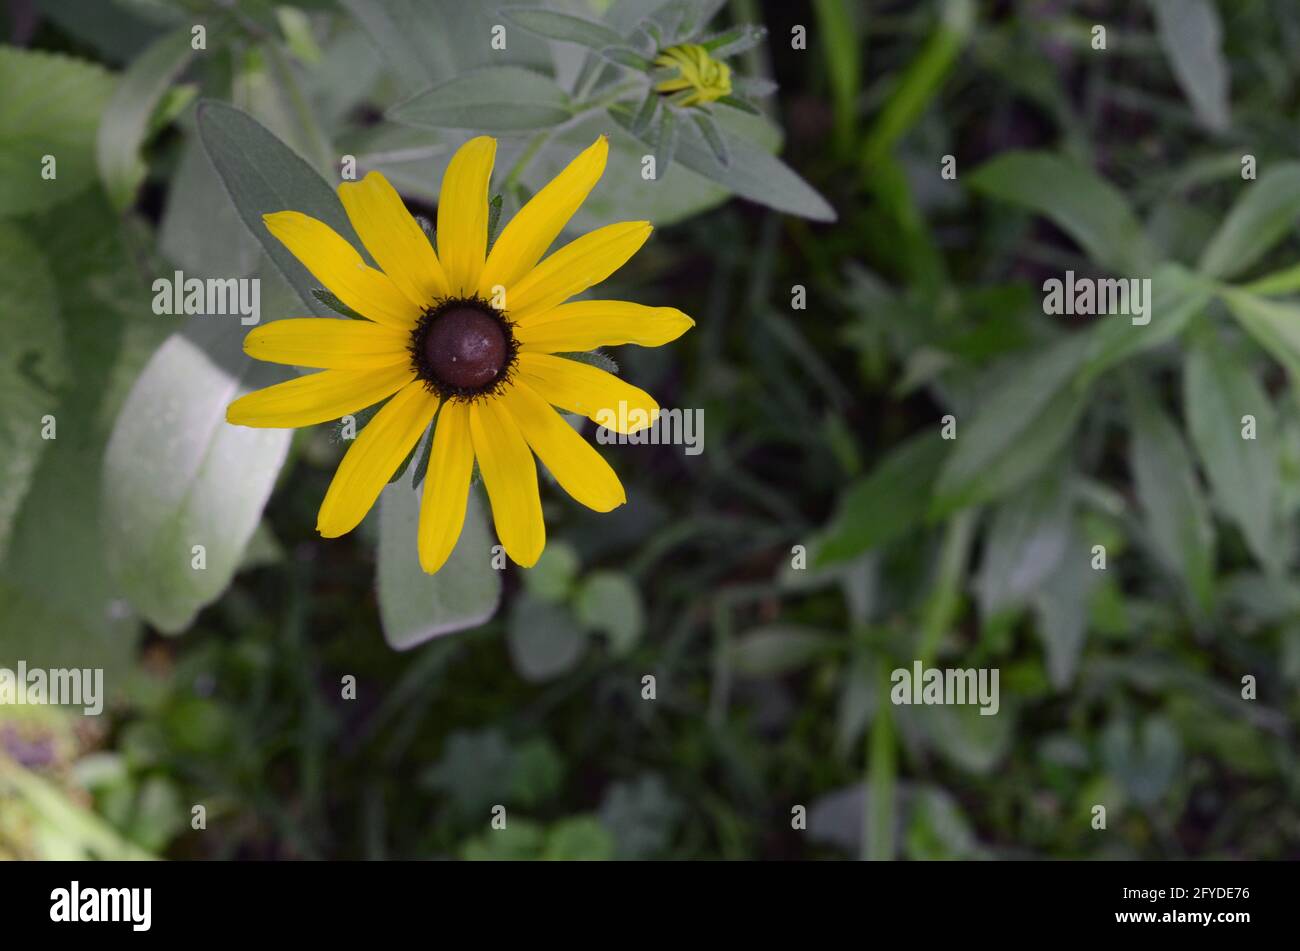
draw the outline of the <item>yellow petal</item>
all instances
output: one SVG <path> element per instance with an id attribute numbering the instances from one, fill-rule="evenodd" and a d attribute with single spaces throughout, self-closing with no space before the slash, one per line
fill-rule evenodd
<path id="1" fill-rule="evenodd" d="M 654 87 L 657 92 L 674 92 L 689 88 L 691 88 L 691 83 L 685 79 L 678 78 L 663 81 Z"/>
<path id="2" fill-rule="evenodd" d="M 452 296 L 472 296 L 477 289 L 486 254 L 488 214 L 488 191 L 497 142 L 489 136 L 480 136 L 466 142 L 453 156 L 444 175 L 439 196 L 437 232 L 438 248 Z"/>
<path id="3" fill-rule="evenodd" d="M 422 312 L 386 275 L 365 264 L 360 255 L 347 241 L 322 222 L 294 210 L 264 215 L 263 220 L 270 232 L 326 287 L 351 308 L 371 320 L 398 328 L 411 329 Z"/>
<path id="4" fill-rule="evenodd" d="M 608 156 L 608 140 L 602 135 L 524 205 L 500 233 L 491 250 L 479 281 L 479 294 L 490 300 L 493 296 L 493 288 L 498 285 L 509 289 L 534 267 L 561 232 L 603 174 Z"/>
<path id="5" fill-rule="evenodd" d="M 423 492 L 418 531 L 418 547 L 421 566 L 426 573 L 434 574 L 441 568 L 455 547 L 463 528 L 474 456 L 470 435 L 468 405 L 459 401 L 449 401 L 443 407 L 437 421 Z"/>
<path id="6" fill-rule="evenodd" d="M 530 446 L 557 481 L 576 501 L 598 512 L 607 512 L 626 502 L 626 496 L 618 477 L 605 459 L 574 430 L 547 402 L 525 383 L 518 382 L 502 394 L 501 398 Z"/>
<path id="7" fill-rule="evenodd" d="M 679 337 L 694 325 L 694 321 L 678 309 L 669 307 L 651 307 L 623 301 L 579 301 L 561 305 L 549 311 L 535 314 L 516 323 L 514 331 L 522 350 L 548 353 L 589 351 L 598 347 L 631 344 L 650 347 L 661 346 Z"/>
<path id="8" fill-rule="evenodd" d="M 261 428 L 292 428 L 312 425 L 355 413 L 388 397 L 412 379 L 414 374 L 407 364 L 379 369 L 355 370 L 330 369 L 278 384 L 248 394 L 232 402 L 227 409 L 226 418 L 230 424 Z"/>
<path id="9" fill-rule="evenodd" d="M 256 328 L 245 337 L 243 348 L 249 356 L 264 361 L 297 366 L 342 369 L 363 369 L 384 367 L 410 362 L 409 346 L 410 332 L 364 321 L 324 318 L 282 319 Z"/>
<path id="10" fill-rule="evenodd" d="M 652 230 L 648 221 L 617 223 L 600 228 L 572 241 L 549 256 L 507 291 L 505 305 L 512 319 L 517 321 L 553 308 L 570 297 L 602 281 L 621 267 L 647 240 Z"/>
<path id="11" fill-rule="evenodd" d="M 393 396 L 360 432 L 342 460 L 327 491 L 318 515 L 317 530 L 323 537 L 337 537 L 350 531 L 362 521 L 397 468 L 411 450 L 431 420 L 438 406 L 438 398 L 428 391 L 422 380 L 413 380 Z"/>
<path id="12" fill-rule="evenodd" d="M 474 450 L 489 498 L 497 534 L 510 557 L 521 566 L 530 567 L 536 563 L 545 545 L 545 526 L 541 508 L 536 469 L 532 454 L 516 424 L 499 399 L 491 398 L 469 403 L 470 432 Z"/>
<path id="13" fill-rule="evenodd" d="M 443 267 L 423 230 L 406 208 L 399 194 L 381 173 L 372 170 L 360 182 L 343 182 L 338 187 L 338 195 L 353 226 L 368 252 L 383 271 L 420 312 L 427 309 L 435 299 L 447 296 L 447 282 Z"/>
<path id="14" fill-rule="evenodd" d="M 650 395 L 603 370 L 574 360 L 540 353 L 521 353 L 518 358 L 518 378 L 552 405 L 586 417 L 616 432 L 631 433 L 650 425 L 658 415 L 659 405 Z"/>

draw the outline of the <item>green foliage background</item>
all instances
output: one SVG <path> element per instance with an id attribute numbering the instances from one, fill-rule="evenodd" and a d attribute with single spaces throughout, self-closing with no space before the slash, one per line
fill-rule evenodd
<path id="1" fill-rule="evenodd" d="M 226 858 L 1294 858 L 1300 855 L 1300 600 L 1296 586 L 1300 451 L 1295 375 L 1300 372 L 1300 165 L 1295 160 L 1300 10 L 1286 0 L 1038 3 L 1031 0 L 795 3 L 550 0 L 540 7 L 587 23 L 440 0 L 110 0 L 39 0 L 3 7 L 0 89 L 0 665 L 105 667 L 112 703 L 102 719 L 37 706 L 0 708 L 0 856 Z M 342 155 L 389 174 L 416 211 L 429 215 L 449 151 L 482 130 L 502 138 L 496 183 L 508 214 L 599 131 L 612 134 L 611 170 L 574 226 L 645 216 L 658 226 L 654 241 L 610 283 L 612 296 L 682 307 L 698 326 L 670 347 L 607 354 L 665 406 L 704 409 L 704 453 L 668 446 L 602 446 L 628 487 L 629 505 L 599 517 L 543 486 L 550 544 L 537 569 L 489 572 L 481 517 L 439 581 L 415 567 L 411 479 L 395 482 L 361 530 L 336 541 L 314 535 L 315 513 L 342 450 L 333 427 L 251 436 L 220 421 L 232 394 L 266 383 L 239 353 L 237 320 L 154 316 L 148 287 L 156 276 L 261 276 L 264 320 L 318 311 L 310 278 L 244 224 L 286 206 L 342 221 L 331 191 Z M 780 86 L 757 117 L 718 105 L 715 128 L 681 115 L 632 132 L 645 78 L 601 45 L 633 32 L 650 15 L 662 31 L 766 26 L 731 63 L 757 96 L 768 77 Z M 1152 279 L 1152 322 L 1044 315 L 1042 284 L 1065 273 Z M 889 671 L 914 663 L 1000 670 L 1001 711 L 890 704 Z M 191 538 L 213 539 L 207 573 L 188 570 Z M 668 170 L 651 186 L 638 175 L 647 150 Z M 506 52 L 488 46 L 495 23 L 508 23 Z M 44 155 L 58 156 L 57 180 L 39 179 Z M 57 440 L 39 438 L 45 414 L 57 417 Z M 507 807 L 507 830 L 488 826 L 495 805 Z"/>

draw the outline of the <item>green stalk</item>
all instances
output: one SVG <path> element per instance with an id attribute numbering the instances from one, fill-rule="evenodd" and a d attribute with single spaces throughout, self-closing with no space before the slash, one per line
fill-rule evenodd
<path id="1" fill-rule="evenodd" d="M 882 665 L 879 679 L 881 683 L 875 718 L 868 735 L 867 748 L 868 771 L 862 856 L 865 860 L 886 861 L 893 860 L 897 851 L 894 837 L 896 822 L 896 787 L 897 759 L 892 706 L 889 700 L 889 680 L 888 665 Z"/>
<path id="2" fill-rule="evenodd" d="M 523 152 L 511 167 L 503 183 L 502 188 L 502 193 L 510 193 L 518 186 L 519 180 L 528 165 L 551 136 L 553 129 L 546 129 L 537 133 L 528 143 Z"/>

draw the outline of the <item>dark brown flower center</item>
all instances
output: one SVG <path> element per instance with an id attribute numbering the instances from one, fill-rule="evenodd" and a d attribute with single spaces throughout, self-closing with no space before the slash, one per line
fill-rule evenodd
<path id="1" fill-rule="evenodd" d="M 503 381 L 514 359 L 516 345 L 507 320 L 483 300 L 447 300 L 423 315 L 412 336 L 412 358 L 416 371 L 432 389 L 445 399 L 454 396 L 469 398 L 492 390 Z"/>

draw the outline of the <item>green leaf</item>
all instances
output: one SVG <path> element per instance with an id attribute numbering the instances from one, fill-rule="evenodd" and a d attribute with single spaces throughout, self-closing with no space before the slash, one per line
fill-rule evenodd
<path id="1" fill-rule="evenodd" d="M 737 638 L 730 646 L 729 661 L 740 674 L 756 677 L 768 677 L 779 676 L 808 665 L 826 654 L 835 647 L 836 641 L 825 632 L 786 624 L 772 624 L 756 628 Z"/>
<path id="2" fill-rule="evenodd" d="M 660 101 L 660 95 L 650 88 L 646 94 L 634 116 L 629 130 L 636 136 L 644 135 L 653 119 Z"/>
<path id="3" fill-rule="evenodd" d="M 425 89 L 432 83 L 460 76 L 479 67 L 494 67 L 507 57 L 513 66 L 544 70 L 552 68 L 554 59 L 548 42 L 523 31 L 511 31 L 508 37 L 508 53 L 492 47 L 493 28 L 501 22 L 495 3 L 469 3 L 459 0 L 341 0 L 340 5 L 361 25 L 379 51 L 386 67 L 398 75 L 403 93 Z"/>
<path id="4" fill-rule="evenodd" d="M 1151 393 L 1131 388 L 1128 396 L 1129 416 L 1132 423 L 1131 465 L 1137 496 L 1155 555 L 1168 571 L 1186 585 L 1201 613 L 1208 613 L 1213 597 L 1214 565 L 1214 532 L 1200 486 L 1184 443 L 1175 425 L 1164 413 Z"/>
<path id="5" fill-rule="evenodd" d="M 1155 259 L 1155 254 L 1125 198 L 1119 190 L 1073 159 L 1048 152 L 1007 152 L 984 164 L 969 177 L 969 184 L 976 190 L 1046 216 L 1074 239 L 1094 263 L 1114 272 L 1126 274 L 1148 272 Z"/>
<path id="6" fill-rule="evenodd" d="M 466 861 L 518 861 L 535 860 L 540 857 L 546 843 L 544 828 L 534 821 L 520 818 L 512 818 L 504 829 L 487 831 L 477 838 L 467 841 L 461 848 L 461 858 Z"/>
<path id="7" fill-rule="evenodd" d="M 965 771 L 979 775 L 988 775 L 1009 751 L 1015 728 L 1015 717 L 1004 695 L 997 715 L 982 715 L 980 705 L 973 703 L 958 705 L 901 706 L 894 709 L 920 723 L 929 741 L 945 759 Z"/>
<path id="8" fill-rule="evenodd" d="M 313 36 L 311 21 L 306 13 L 296 8 L 287 6 L 277 6 L 275 10 L 276 18 L 285 42 L 286 48 L 300 61 L 306 65 L 317 66 L 324 60 L 324 54 Z"/>
<path id="9" fill-rule="evenodd" d="M 417 444 L 418 454 L 415 458 L 415 463 L 411 471 L 411 486 L 416 489 L 422 484 L 426 476 L 434 439 L 431 434 L 435 432 L 436 420 Z M 471 487 L 477 484 L 481 480 L 476 460 L 472 468 Z"/>
<path id="10" fill-rule="evenodd" d="M 967 506 L 989 500 L 1026 482 L 1065 445 L 1083 408 L 1085 395 L 1081 388 L 1069 385 L 1084 361 L 1088 340 L 1072 334 L 1044 351 L 1019 362 L 1015 372 L 1004 374 L 980 403 L 970 422 L 958 421 L 954 450 L 944 464 L 937 483 L 930 515 L 940 517 Z"/>
<path id="11" fill-rule="evenodd" d="M 938 92 L 973 30 L 976 14 L 972 0 L 946 0 L 939 23 L 918 54 L 899 75 L 894 88 L 867 136 L 863 163 L 868 174 L 877 163 L 884 159 L 896 143 L 918 120 Z"/>
<path id="12" fill-rule="evenodd" d="M 1280 546 L 1280 474 L 1277 447 L 1277 431 L 1273 408 L 1251 365 L 1209 333 L 1191 349 L 1184 371 L 1184 403 L 1189 430 L 1218 508 L 1239 526 L 1252 552 L 1263 567 L 1272 569 L 1282 561 Z M 1254 418 L 1255 438 L 1243 439 L 1243 418 L 1248 415 Z"/>
<path id="13" fill-rule="evenodd" d="M 696 25 L 700 23 L 709 12 L 709 7 L 716 8 L 716 4 L 712 4 L 698 0 L 669 0 L 661 4 L 651 15 L 652 21 L 658 25 L 666 44 L 670 45 L 693 34 Z"/>
<path id="14" fill-rule="evenodd" d="M 667 173 L 676 154 L 678 137 L 679 137 L 676 111 L 665 104 L 661 111 L 659 120 L 652 134 L 650 143 L 654 151 L 654 165 L 656 178 Z"/>
<path id="15" fill-rule="evenodd" d="M 104 518 L 108 566 L 137 610 L 164 633 L 178 633 L 188 626 L 201 608 L 217 598 L 230 582 L 260 518 L 288 449 L 291 431 L 233 426 L 225 422 L 226 406 L 239 395 L 283 379 L 282 374 L 245 357 L 240 350 L 243 328 L 228 318 L 208 317 L 197 342 L 184 334 L 175 334 L 154 354 L 128 395 L 109 440 L 104 467 Z M 203 567 L 199 567 L 194 546 L 203 546 Z"/>
<path id="16" fill-rule="evenodd" d="M 105 668 L 107 684 L 122 684 L 133 664 L 140 625 L 107 572 L 99 481 L 105 445 L 120 405 L 136 376 L 167 330 L 164 320 L 139 316 L 148 313 L 149 300 L 119 234 L 122 224 L 101 192 L 93 189 L 69 205 L 28 220 L 30 236 L 44 251 L 59 296 L 57 317 L 63 339 L 78 341 L 65 351 L 68 373 L 57 402 L 58 438 L 48 443 L 12 531 L 7 558 L 0 567 L 0 642 L 10 654 L 42 667 L 85 666 Z M 39 300 L 34 270 L 27 275 L 26 292 Z"/>
<path id="17" fill-rule="evenodd" d="M 699 41 L 700 45 L 715 59 L 726 59 L 743 53 L 759 45 L 767 37 L 767 29 L 761 25 L 743 24 L 734 28 Z"/>
<path id="18" fill-rule="evenodd" d="M 980 568 L 974 584 L 984 618 L 989 619 L 1005 609 L 1019 607 L 1055 572 L 1065 556 L 1072 537 L 1071 508 L 1068 485 L 1059 473 L 1053 472 L 997 507 L 983 542 Z"/>
<path id="19" fill-rule="evenodd" d="M 1271 273 L 1244 286 L 1244 290 L 1264 296 L 1283 296 L 1295 293 L 1300 290 L 1300 264 L 1296 264 Z"/>
<path id="20" fill-rule="evenodd" d="M 731 164 L 725 168 L 720 165 L 702 133 L 692 125 L 677 123 L 673 127 L 678 133 L 672 159 L 690 170 L 725 187 L 733 193 L 778 210 L 819 221 L 835 221 L 835 212 L 822 196 L 789 167 L 755 142 L 756 122 L 761 129 L 763 122 L 731 110 L 725 110 L 716 116 L 731 156 Z M 636 118 L 629 107 L 621 105 L 610 109 L 610 114 L 619 125 L 630 132 Z M 656 131 L 641 140 L 656 150 L 663 135 L 656 126 Z M 665 165 L 656 155 L 656 171 L 661 180 L 665 174 Z M 742 129 L 752 134 L 744 139 L 736 133 Z M 665 107 L 664 116 L 671 115 L 674 110 Z"/>
<path id="21" fill-rule="evenodd" d="M 345 304 L 327 288 L 312 288 L 312 296 L 319 302 L 340 315 L 354 320 L 366 320 L 363 316 Z"/>
<path id="22" fill-rule="evenodd" d="M 518 754 L 510 745 L 503 732 L 496 727 L 477 730 L 454 730 L 446 739 L 440 759 L 419 776 L 419 786 L 440 792 L 445 795 L 453 817 L 467 823 L 483 813 L 507 791 L 513 792 L 514 778 L 518 771 Z M 507 827 L 514 828 L 515 822 L 512 816 Z M 489 837 L 494 833 L 503 830 L 490 830 Z"/>
<path id="23" fill-rule="evenodd" d="M 644 49 L 653 50 L 666 46 L 660 25 L 652 19 L 646 18 L 639 21 L 629 36 L 629 42 L 635 47 Z"/>
<path id="24" fill-rule="evenodd" d="M 396 650 L 407 650 L 437 636 L 478 626 L 492 617 L 499 603 L 502 588 L 501 573 L 491 568 L 491 538 L 478 494 L 471 493 L 464 526 L 455 549 L 439 572 L 429 576 L 420 567 L 417 545 L 419 491 L 403 481 L 386 486 L 379 500 L 379 542 L 377 576 L 379 609 L 385 640 Z"/>
<path id="25" fill-rule="evenodd" d="M 548 76 L 515 66 L 498 66 L 479 69 L 440 83 L 392 107 L 387 114 L 389 118 L 405 124 L 425 128 L 472 129 L 487 132 L 513 132 L 548 128 L 566 121 L 573 116 L 573 108 L 566 93 Z"/>
<path id="26" fill-rule="evenodd" d="M 313 110 L 307 107 L 295 73 L 295 67 L 280 45 L 268 41 L 237 60 L 230 99 L 306 160 L 319 174 L 334 175 L 337 159 Z"/>
<path id="27" fill-rule="evenodd" d="M 1151 279 L 1150 324 L 1134 325 L 1129 317 L 1115 315 L 1104 318 L 1090 332 L 1090 350 L 1086 364 L 1080 375 L 1080 385 L 1087 385 L 1107 371 L 1142 353 L 1148 352 L 1179 337 L 1197 315 L 1203 311 L 1215 293 L 1214 283 L 1173 262 L 1161 266 Z"/>
<path id="28" fill-rule="evenodd" d="M 673 830 L 679 819 L 682 809 L 680 802 L 673 797 L 663 779 L 655 774 L 644 774 L 632 781 L 615 782 L 606 790 L 599 812 L 602 823 L 614 836 L 618 858 L 628 860 L 657 858 L 670 844 Z"/>
<path id="29" fill-rule="evenodd" d="M 131 8 L 145 5 L 151 0 L 119 0 L 113 3 L 102 0 L 35 0 L 35 5 L 42 17 L 57 25 L 60 30 L 100 53 L 105 61 L 114 64 L 129 62 L 160 34 L 162 22 L 180 13 L 154 3 L 147 12 Z"/>
<path id="30" fill-rule="evenodd" d="M 990 853 L 979 845 L 972 826 L 955 798 L 942 789 L 921 787 L 915 793 L 910 804 L 905 841 L 906 856 L 913 860 L 987 859 L 991 857 Z"/>
<path id="31" fill-rule="evenodd" d="M 1203 252 L 1197 267 L 1208 276 L 1220 279 L 1231 279 L 1245 272 L 1293 228 L 1300 213 L 1300 162 L 1286 162 L 1268 170 L 1256 181 L 1243 181 L 1244 193 L 1238 199 Z"/>
<path id="32" fill-rule="evenodd" d="M 647 219 L 661 227 L 722 203 L 729 194 L 724 187 L 674 163 L 665 171 L 661 165 L 656 168 L 657 178 L 649 181 L 642 177 L 642 158 L 653 149 L 610 120 L 609 114 L 601 112 L 563 128 L 541 149 L 525 174 L 524 180 L 535 194 L 600 134 L 608 134 L 609 158 L 606 171 L 568 226 L 576 233 L 602 226 L 612 221 Z M 647 132 L 647 138 L 657 126 L 653 122 Z"/>
<path id="33" fill-rule="evenodd" d="M 840 755 L 848 755 L 857 748 L 857 744 L 863 732 L 870 727 L 879 703 L 879 687 L 881 682 L 876 663 L 863 651 L 857 649 L 844 669 L 836 716 L 835 749 Z"/>
<path id="34" fill-rule="evenodd" d="M 182 150 L 179 165 L 171 181 L 158 234 L 158 250 L 171 262 L 192 276 L 244 277 L 253 273 L 261 259 L 262 247 L 241 219 L 239 213 L 199 139 L 191 136 Z"/>
<path id="35" fill-rule="evenodd" d="M 1134 800 L 1145 806 L 1151 806 L 1158 802 L 1174 782 L 1182 757 L 1182 746 L 1178 733 L 1170 722 L 1162 716 L 1153 716 L 1144 723 L 1139 737 L 1129 721 L 1113 720 L 1102 735 L 1100 747 L 1103 761 L 1108 771 L 1118 779 Z"/>
<path id="36" fill-rule="evenodd" d="M 0 46 L 0 137 L 0 216 L 17 215 L 48 208 L 70 199 L 94 182 L 94 144 L 99 118 L 113 90 L 113 77 L 100 67 L 71 57 Z M 54 178 L 43 178 L 46 155 L 54 158 Z"/>
<path id="37" fill-rule="evenodd" d="M 623 46 L 615 46 L 601 50 L 601 56 L 610 62 L 641 72 L 649 72 L 654 69 L 654 64 L 636 51 Z"/>
<path id="38" fill-rule="evenodd" d="M 360 245 L 335 192 L 313 168 L 254 119 L 231 106 L 206 99 L 197 105 L 196 116 L 201 139 L 247 230 L 254 235 L 305 304 L 316 314 L 329 317 L 329 310 L 319 303 L 311 292 L 320 284 L 266 228 L 261 216 L 284 210 L 295 210 L 322 221 L 359 249 Z"/>
<path id="39" fill-rule="evenodd" d="M 579 553 L 570 545 L 561 541 L 548 543 L 535 566 L 523 574 L 524 585 L 530 594 L 544 601 L 555 603 L 567 601 L 572 590 L 580 565 Z"/>
<path id="40" fill-rule="evenodd" d="M 1229 128 L 1229 71 L 1223 51 L 1223 30 L 1215 4 L 1209 0 L 1149 0 L 1155 15 L 1158 38 L 1178 82 L 1191 104 L 1196 117 L 1205 128 L 1221 134 Z"/>
<path id="41" fill-rule="evenodd" d="M 513 749 L 511 754 L 509 790 L 511 801 L 529 809 L 540 806 L 560 791 L 564 777 L 564 762 L 552 744 L 547 739 L 537 738 L 526 742 Z"/>
<path id="42" fill-rule="evenodd" d="M 602 23 L 571 15 L 541 8 L 517 7 L 498 8 L 508 19 L 534 34 L 549 39 L 578 44 L 598 51 L 607 47 L 623 45 L 625 41 L 619 33 Z"/>
<path id="43" fill-rule="evenodd" d="M 912 531 L 922 523 L 930 500 L 930 491 L 949 446 L 936 430 L 913 437 L 891 451 L 868 476 L 856 480 L 844 491 L 818 551 L 817 566 L 823 566 L 848 560 L 868 550 L 888 544 Z"/>
<path id="44" fill-rule="evenodd" d="M 147 134 L 151 117 L 167 91 L 193 55 L 190 30 L 187 26 L 158 40 L 133 61 L 119 82 L 99 124 L 96 147 L 96 154 L 99 173 L 114 206 L 120 210 L 132 205 L 137 189 L 147 173 L 139 154 Z"/>
<path id="45" fill-rule="evenodd" d="M 417 457 L 417 453 L 421 452 L 423 447 L 427 445 L 431 448 L 432 440 L 431 436 L 432 426 L 427 427 L 387 481 L 389 485 L 395 483 L 403 478 L 412 462 Z M 422 481 L 422 477 L 412 479 L 412 486 L 418 486 Z"/>
<path id="46" fill-rule="evenodd" d="M 1064 554 L 1057 566 L 1029 597 L 1036 617 L 1035 630 L 1044 647 L 1049 680 L 1059 691 L 1068 687 L 1077 673 L 1086 637 L 1089 619 L 1088 606 L 1094 590 L 1101 580 L 1101 572 L 1094 570 L 1091 563 L 1090 547 L 1075 527 L 1070 526 L 1065 539 Z"/>
<path id="47" fill-rule="evenodd" d="M 159 103 L 150 116 L 145 135 L 146 140 L 160 133 L 179 118 L 195 100 L 199 92 L 199 86 L 192 82 L 172 86 L 165 91 Z"/>
<path id="48" fill-rule="evenodd" d="M 712 116 L 700 111 L 692 111 L 692 117 L 696 125 L 711 149 L 718 164 L 724 168 L 730 166 L 730 154 L 726 142 L 720 129 Z"/>
<path id="49" fill-rule="evenodd" d="M 587 647 L 587 638 L 574 617 L 563 606 L 542 601 L 526 593 L 516 599 L 508 618 L 507 644 L 514 669 L 525 680 L 536 683 L 555 679 L 575 668 Z"/>
<path id="50" fill-rule="evenodd" d="M 487 230 L 487 246 L 489 253 L 499 232 L 500 220 L 503 204 L 503 198 L 502 194 L 496 194 L 489 199 Z"/>
<path id="51" fill-rule="evenodd" d="M 53 443 L 42 435 L 46 416 L 53 417 L 54 426 L 62 425 L 65 438 L 72 420 L 58 418 L 59 391 L 67 375 L 64 334 L 60 323 L 55 281 L 40 250 L 14 225 L 0 221 L 0 331 L 7 341 L 0 362 L 0 401 L 5 411 L 0 417 L 0 562 L 4 557 L 12 527 L 44 453 Z"/>
<path id="52" fill-rule="evenodd" d="M 1267 352 L 1287 369 L 1293 383 L 1300 383 L 1300 307 L 1293 303 L 1266 300 L 1246 292 L 1232 290 L 1224 293 L 1223 298 L 1236 319 Z"/>
<path id="53" fill-rule="evenodd" d="M 555 356 L 566 359 L 570 359 L 605 371 L 616 375 L 620 372 L 618 364 L 614 360 L 601 350 L 582 352 L 564 352 L 554 354 Z"/>
<path id="54" fill-rule="evenodd" d="M 732 84 L 734 94 L 750 98 L 765 98 L 774 94 L 779 88 L 777 83 L 765 77 L 747 76 L 733 77 Z M 717 101 L 724 102 L 734 97 L 722 97 Z"/>
<path id="55" fill-rule="evenodd" d="M 836 212 L 817 191 L 781 160 L 748 140 L 740 139 L 723 128 L 723 137 L 732 159 L 726 167 L 719 165 L 714 152 L 697 129 L 686 126 L 678 142 L 675 159 L 689 169 L 721 183 L 736 194 L 780 211 L 817 221 L 829 222 L 836 220 Z"/>
<path id="56" fill-rule="evenodd" d="M 541 859 L 551 861 L 608 861 L 614 857 L 615 845 L 613 837 L 596 817 L 572 817 L 556 823 L 549 831 Z"/>
<path id="57" fill-rule="evenodd" d="M 75 800 L 47 778 L 6 758 L 0 762 L 0 793 L 5 798 L 7 822 L 16 820 L 21 826 L 30 823 L 36 826 L 36 832 L 48 846 L 61 850 L 48 858 L 60 860 L 138 861 L 152 859 L 151 855 L 126 839 L 121 833 L 98 814 Z M 15 814 L 11 802 L 20 804 Z"/>
<path id="58" fill-rule="evenodd" d="M 577 591 L 574 603 L 578 619 L 590 629 L 602 632 L 608 636 L 612 653 L 616 656 L 626 656 L 636 645 L 644 632 L 645 618 L 640 592 L 630 577 L 620 572 L 610 571 L 597 571 L 586 577 Z"/>
<path id="59" fill-rule="evenodd" d="M 721 96 L 717 101 L 719 105 L 725 105 L 750 115 L 757 116 L 761 116 L 762 112 L 758 107 L 747 101 L 732 95 Z"/>

